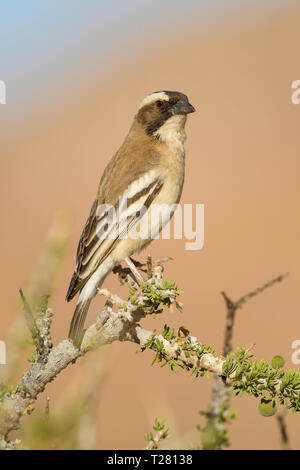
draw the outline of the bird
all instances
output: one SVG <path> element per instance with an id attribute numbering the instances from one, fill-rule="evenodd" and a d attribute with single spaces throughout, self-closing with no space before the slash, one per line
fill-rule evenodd
<path id="1" fill-rule="evenodd" d="M 185 126 L 188 114 L 196 111 L 184 93 L 173 91 L 159 91 L 148 94 L 142 101 L 134 118 L 128 134 L 120 148 L 114 155 L 103 172 L 95 199 L 92 205 L 77 248 L 76 265 L 65 299 L 69 301 L 79 293 L 69 332 L 69 338 L 76 347 L 80 349 L 84 333 L 84 325 L 91 302 L 107 276 L 114 268 L 126 260 L 132 269 L 130 257 L 144 248 L 154 239 L 174 214 L 173 206 L 179 203 L 184 183 L 185 165 L 185 152 L 184 143 L 186 139 Z M 155 216 L 160 207 L 162 208 L 160 217 Z"/>

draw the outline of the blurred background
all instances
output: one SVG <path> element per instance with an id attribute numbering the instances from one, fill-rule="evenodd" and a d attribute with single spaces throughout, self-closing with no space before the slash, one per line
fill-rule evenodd
<path id="1" fill-rule="evenodd" d="M 282 273 L 291 272 L 286 279 L 252 300 L 238 313 L 234 335 L 234 347 L 254 345 L 254 355 L 269 361 L 276 353 L 284 356 L 287 367 L 291 367 L 292 342 L 300 337 L 299 196 L 300 105 L 291 104 L 292 82 L 300 78 L 299 46 L 300 36 L 300 6 L 297 0 L 191 0 L 181 1 L 93 0 L 46 0 L 42 2 L 14 0 L 0 4 L 0 78 L 7 86 L 6 105 L 0 105 L 1 296 L 0 339 L 7 341 L 7 365 L 0 365 L 0 380 L 18 381 L 32 349 L 26 342 L 27 333 L 18 296 L 20 286 L 33 300 L 42 294 L 51 294 L 50 305 L 54 310 L 53 335 L 55 344 L 66 337 L 75 304 L 65 303 L 65 295 L 74 267 L 77 244 L 104 168 L 125 137 L 140 102 L 149 92 L 166 89 L 184 92 L 198 111 L 187 120 L 186 179 L 181 203 L 205 204 L 205 245 L 197 252 L 185 251 L 185 240 L 155 240 L 139 258 L 142 262 L 149 252 L 155 258 L 167 255 L 175 259 L 166 266 L 165 278 L 175 280 L 183 291 L 184 312 L 167 312 L 160 318 L 144 321 L 146 327 L 160 329 L 164 322 L 176 328 L 184 324 L 203 342 L 222 350 L 225 322 L 225 305 L 220 293 L 224 289 L 233 300 Z M 87 356 L 63 372 L 38 400 L 35 413 L 23 420 L 23 431 L 16 434 L 25 446 L 33 448 L 72 448 L 133 449 L 145 446 L 144 433 L 150 431 L 155 417 L 166 420 L 172 437 L 165 444 L 167 448 L 188 448 L 189 444 L 199 445 L 200 438 L 196 426 L 203 420 L 198 411 L 207 409 L 213 381 L 151 366 L 151 352 L 136 356 L 136 345 L 115 343 Z M 274 418 L 264 418 L 258 413 L 256 398 L 232 398 L 231 404 L 239 413 L 230 430 L 231 449 L 276 449 L 280 447 L 278 427 Z M 299 448 L 299 416 L 288 416 L 287 423 L 292 449 Z M 112 275 L 106 281 L 106 287 L 126 297 L 127 291 Z M 92 322 L 103 301 L 99 298 L 94 301 L 87 321 Z M 50 397 L 51 426 L 44 424 L 46 396 Z"/>

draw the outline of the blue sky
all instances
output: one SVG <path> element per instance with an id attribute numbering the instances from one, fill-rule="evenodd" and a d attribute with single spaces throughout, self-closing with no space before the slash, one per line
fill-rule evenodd
<path id="1" fill-rule="evenodd" d="M 200 28 L 213 21 L 227 17 L 237 18 L 249 8 L 253 9 L 263 3 L 274 9 L 283 0 L 132 0 L 8 0 L 0 5 L 0 80 L 5 80 L 7 87 L 7 106 L 5 114 L 15 121 L 25 111 L 42 105 L 53 98 L 61 86 L 66 86 L 65 79 L 73 75 L 75 81 L 82 74 L 89 76 L 94 69 L 106 71 L 113 62 L 124 58 L 124 54 L 147 45 L 151 41 L 164 41 L 168 35 L 184 31 L 187 27 Z M 0 117 L 2 121 L 2 108 Z"/>

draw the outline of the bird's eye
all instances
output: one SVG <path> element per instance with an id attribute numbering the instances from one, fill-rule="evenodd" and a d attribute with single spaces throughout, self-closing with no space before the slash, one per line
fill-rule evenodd
<path id="1" fill-rule="evenodd" d="M 162 107 L 163 103 L 163 101 L 159 100 L 157 102 L 157 106 L 160 107 Z"/>

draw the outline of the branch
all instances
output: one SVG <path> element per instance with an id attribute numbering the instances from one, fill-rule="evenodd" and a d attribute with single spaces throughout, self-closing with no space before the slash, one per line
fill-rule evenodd
<path id="1" fill-rule="evenodd" d="M 230 392 L 219 377 L 215 376 L 215 382 L 212 388 L 212 393 L 208 411 L 202 412 L 207 418 L 208 424 L 203 429 L 199 428 L 202 432 L 202 444 L 204 449 L 210 448 L 217 449 L 221 449 L 223 445 L 229 445 L 228 430 L 226 426 L 235 415 L 233 412 L 229 412 Z M 277 277 L 240 298 L 237 302 L 231 300 L 224 291 L 221 293 L 225 301 L 226 307 L 226 323 L 224 339 L 223 352 L 224 356 L 232 352 L 232 342 L 235 318 L 237 310 L 241 308 L 244 303 L 260 293 L 264 292 L 268 288 L 281 281 L 289 274 L 286 273 Z M 282 435 L 283 422 L 278 418 Z"/>
<path id="2" fill-rule="evenodd" d="M 281 445 L 282 450 L 290 450 L 290 446 L 286 423 L 285 419 L 286 417 L 286 410 L 285 410 L 281 413 L 277 413 L 276 417 L 279 428 Z"/>
<path id="3" fill-rule="evenodd" d="M 223 355 L 225 356 L 233 350 L 232 345 L 233 330 L 236 311 L 242 307 L 248 300 L 259 294 L 263 292 L 268 288 L 272 286 L 276 283 L 280 282 L 290 273 L 286 273 L 273 279 L 262 286 L 257 288 L 249 293 L 243 296 L 237 301 L 233 301 L 228 297 L 224 291 L 221 293 L 225 301 L 227 310 L 226 318 L 225 341 L 224 340 Z"/>
<path id="4" fill-rule="evenodd" d="M 226 358 L 216 355 L 212 347 L 199 343 L 196 337 L 174 334 L 173 330 L 166 326 L 161 334 L 144 329 L 139 322 L 148 315 L 161 314 L 164 307 L 170 308 L 178 304 L 177 297 L 181 293 L 173 282 L 162 279 L 163 266 L 157 265 L 154 269 L 154 277 L 138 288 L 131 286 L 128 300 L 124 300 L 104 289 L 99 290 L 99 295 L 105 295 L 108 300 L 95 321 L 85 332 L 80 350 L 75 348 L 70 340 L 66 339 L 59 343 L 56 347 L 52 347 L 50 332 L 52 310 L 48 308 L 34 319 L 38 330 L 38 339 L 34 361 L 29 371 L 24 374 L 18 386 L 13 392 L 0 395 L 0 448 L 14 448 L 8 436 L 10 431 L 17 428 L 23 415 L 32 411 L 32 405 L 48 383 L 54 380 L 57 375 L 87 352 L 115 341 L 129 341 L 139 345 L 142 351 L 149 349 L 155 352 L 153 363 L 158 363 L 162 366 L 167 365 L 175 372 L 179 368 L 186 369 L 197 377 L 212 372 L 219 376 L 239 394 L 245 391 L 250 395 L 264 396 L 268 393 L 272 400 L 276 398 L 283 403 L 286 398 L 288 407 L 300 410 L 299 395 L 300 373 L 292 370 L 285 372 L 281 369 L 275 370 L 262 360 L 258 363 L 250 361 L 252 354 L 241 348 Z M 187 331 L 183 327 L 180 331 Z"/>
<path id="5" fill-rule="evenodd" d="M 145 434 L 145 438 L 148 443 L 146 447 L 145 446 L 145 450 L 157 450 L 161 441 L 168 439 L 170 437 L 168 433 L 168 429 L 165 425 L 164 421 L 159 422 L 157 418 L 155 418 L 155 421 L 153 427 L 153 431 L 155 431 L 155 433 L 152 432 Z"/>

